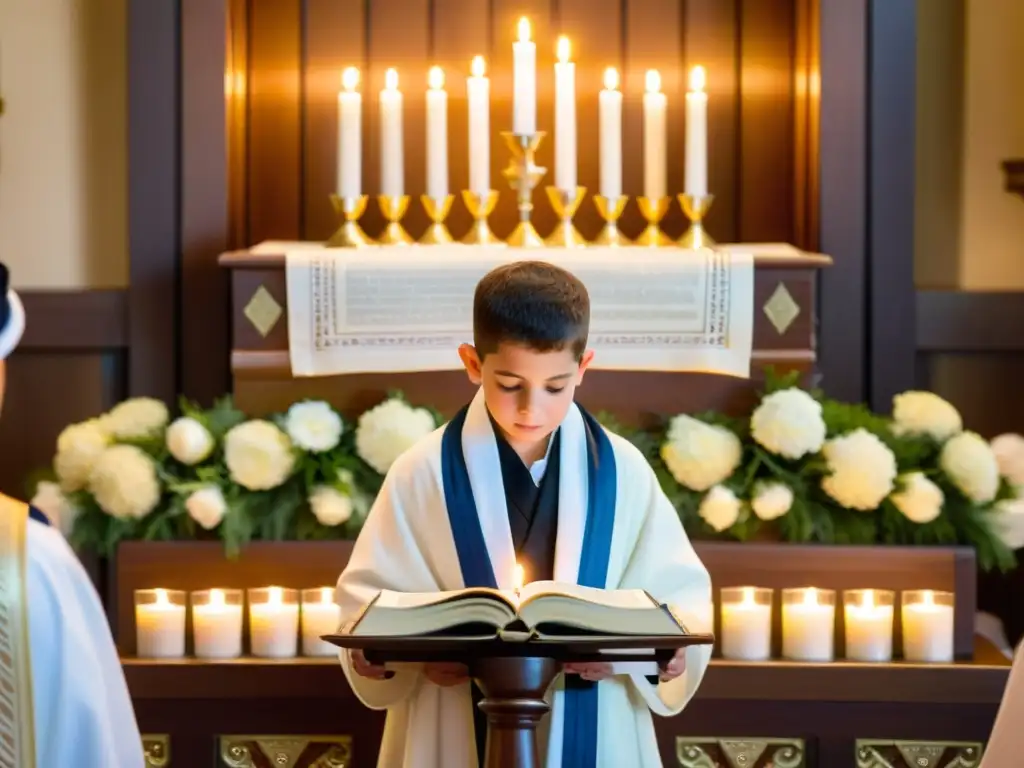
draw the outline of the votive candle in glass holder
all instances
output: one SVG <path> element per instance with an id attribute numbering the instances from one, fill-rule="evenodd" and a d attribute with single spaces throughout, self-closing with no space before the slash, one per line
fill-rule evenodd
<path id="1" fill-rule="evenodd" d="M 721 589 L 721 651 L 723 658 L 736 660 L 755 661 L 768 660 L 771 655 L 772 630 L 771 626 L 773 591 L 769 588 L 747 587 L 729 587 Z"/>
<path id="2" fill-rule="evenodd" d="M 843 591 L 844 622 L 845 626 L 845 657 L 851 661 L 872 662 L 887 662 L 892 660 L 893 634 L 894 592 L 887 590 L 865 589 L 856 589 Z"/>
<path id="3" fill-rule="evenodd" d="M 135 608 L 137 656 L 144 658 L 180 658 L 185 656 L 186 636 L 186 594 L 182 591 L 158 588 L 136 590 L 134 594 Z"/>
<path id="4" fill-rule="evenodd" d="M 952 662 L 954 657 L 954 593 L 929 590 L 910 590 L 901 592 L 901 616 L 902 622 L 903 656 L 906 661 L 937 663 Z"/>
<path id="5" fill-rule="evenodd" d="M 274 586 L 261 588 L 252 588 L 248 590 L 250 629 L 250 649 L 253 656 L 268 658 L 288 658 L 296 656 L 298 643 L 299 607 L 297 590 Z"/>
<path id="6" fill-rule="evenodd" d="M 321 639 L 322 635 L 335 633 L 339 627 L 341 616 L 340 606 L 335 602 L 335 591 L 333 586 L 302 590 L 301 600 L 302 653 L 306 656 L 332 656 L 337 655 L 339 648 Z"/>
<path id="7" fill-rule="evenodd" d="M 243 617 L 243 592 L 239 589 L 214 589 L 191 592 L 194 655 L 201 659 L 227 659 L 240 657 L 242 653 Z"/>
<path id="8" fill-rule="evenodd" d="M 835 614 L 835 591 L 809 587 L 805 588 L 791 588 L 782 590 L 782 613 L 783 655 L 785 659 L 813 662 L 833 661 L 834 655 Z"/>

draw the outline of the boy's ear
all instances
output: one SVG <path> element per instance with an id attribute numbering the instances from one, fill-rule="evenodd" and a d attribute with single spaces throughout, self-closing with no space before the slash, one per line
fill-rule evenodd
<path id="1" fill-rule="evenodd" d="M 577 384 L 581 383 L 585 373 L 594 358 L 594 350 L 588 348 L 584 352 L 580 360 Z"/>
<path id="2" fill-rule="evenodd" d="M 475 385 L 480 385 L 482 382 L 482 363 L 474 346 L 467 343 L 459 345 L 458 352 L 461 360 L 465 368 L 470 381 Z"/>

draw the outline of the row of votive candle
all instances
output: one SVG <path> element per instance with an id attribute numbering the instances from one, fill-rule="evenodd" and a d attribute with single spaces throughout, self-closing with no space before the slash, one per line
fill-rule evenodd
<path id="1" fill-rule="evenodd" d="M 814 662 L 832 661 L 835 657 L 836 591 L 809 587 L 782 589 L 782 655 L 785 659 Z M 721 589 L 721 617 L 720 650 L 724 658 L 751 661 L 767 660 L 771 657 L 773 589 L 753 587 L 731 587 Z M 949 662 L 953 660 L 954 620 L 953 593 L 928 590 L 908 590 L 900 594 L 903 659 L 915 662 Z M 845 630 L 845 658 L 852 661 L 885 662 L 892 661 L 896 594 L 891 590 L 857 589 L 842 592 Z"/>
<path id="2" fill-rule="evenodd" d="M 187 607 L 185 591 L 161 589 L 146 589 L 135 591 L 137 656 L 147 658 L 180 658 L 186 656 L 186 610 L 191 607 L 193 648 L 195 657 L 203 659 L 230 659 L 243 655 L 243 591 L 239 589 L 212 589 L 190 592 Z M 340 607 L 335 603 L 333 587 L 298 590 L 275 587 L 247 589 L 249 620 L 249 649 L 252 656 L 267 658 L 290 658 L 298 655 L 300 630 L 303 656 L 329 656 L 337 653 L 336 647 L 320 639 L 322 635 L 335 633 L 340 621 Z"/>

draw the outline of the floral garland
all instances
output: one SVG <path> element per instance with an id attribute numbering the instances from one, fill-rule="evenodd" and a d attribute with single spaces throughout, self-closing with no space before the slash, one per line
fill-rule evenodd
<path id="1" fill-rule="evenodd" d="M 929 392 L 909 391 L 895 397 L 892 419 L 796 387 L 796 376 L 769 375 L 764 395 L 750 416 L 741 420 L 716 413 L 677 415 L 656 428 L 629 431 L 603 413 L 600 420 L 632 441 L 647 458 L 692 537 L 746 540 L 767 535 L 787 541 L 832 544 L 973 545 L 983 569 L 1014 567 L 1016 550 L 1024 543 L 1024 437 L 1003 434 L 991 443 L 963 428 L 960 414 L 951 404 Z M 251 540 L 300 540 L 354 538 L 390 466 L 400 454 L 443 422 L 437 411 L 410 405 L 398 392 L 349 423 L 325 401 L 302 401 L 280 414 L 251 420 L 226 398 L 206 410 L 186 401 L 174 422 L 163 402 L 142 397 L 125 401 L 101 417 L 67 427 L 59 436 L 52 470 L 33 484 L 33 503 L 56 520 L 76 547 L 109 556 L 120 541 L 220 538 L 231 555 Z"/>

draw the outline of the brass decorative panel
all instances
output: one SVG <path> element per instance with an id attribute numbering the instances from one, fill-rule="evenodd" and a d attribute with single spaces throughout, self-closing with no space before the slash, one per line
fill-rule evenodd
<path id="1" fill-rule="evenodd" d="M 976 768 L 980 765 L 983 748 L 982 743 L 960 742 L 934 742 L 875 740 L 856 740 L 856 768 Z"/>
<path id="2" fill-rule="evenodd" d="M 145 768 L 166 768 L 171 765 L 170 760 L 170 737 L 166 735 L 143 734 L 142 739 L 145 763 Z"/>
<path id="3" fill-rule="evenodd" d="M 800 314 L 801 309 L 784 283 L 780 282 L 771 296 L 763 306 L 764 313 L 780 335 L 784 334 Z"/>
<path id="4" fill-rule="evenodd" d="M 268 735 L 226 735 L 219 738 L 221 765 L 225 768 L 260 768 L 265 765 L 271 765 L 275 768 L 352 768 L 352 736 Z"/>
<path id="5" fill-rule="evenodd" d="M 244 314 L 263 337 L 267 336 L 282 316 L 283 309 L 266 288 L 261 285 L 256 291 L 244 308 Z"/>
<path id="6" fill-rule="evenodd" d="M 676 746 L 677 757 L 680 768 L 806 768 L 805 742 L 800 739 L 774 738 L 725 738 L 703 737 L 677 737 Z"/>

